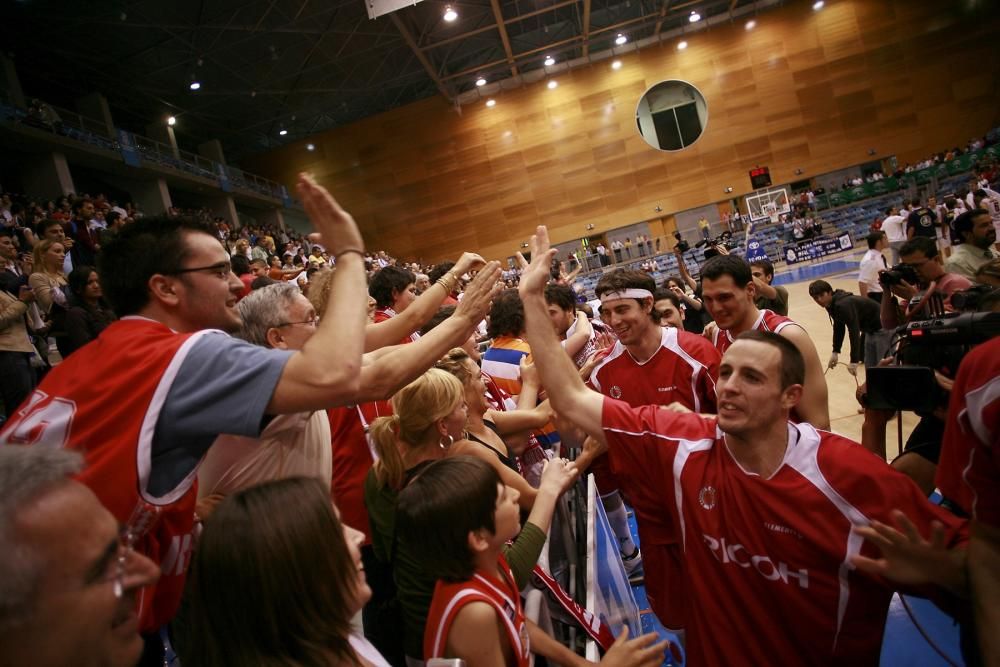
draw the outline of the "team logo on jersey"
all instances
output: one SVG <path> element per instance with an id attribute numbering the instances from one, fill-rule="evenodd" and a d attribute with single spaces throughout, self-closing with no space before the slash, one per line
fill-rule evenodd
<path id="1" fill-rule="evenodd" d="M 620 399 L 622 395 L 622 389 L 616 385 L 613 385 L 610 389 L 609 394 L 612 398 L 616 399 Z"/>
<path id="2" fill-rule="evenodd" d="M 710 510 L 716 506 L 717 500 L 717 494 L 714 487 L 709 485 L 702 488 L 699 493 L 698 500 L 703 509 Z"/>

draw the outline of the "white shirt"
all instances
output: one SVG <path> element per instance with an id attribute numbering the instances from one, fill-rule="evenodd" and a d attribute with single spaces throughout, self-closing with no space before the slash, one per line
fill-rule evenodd
<path id="1" fill-rule="evenodd" d="M 885 218 L 882 222 L 881 230 L 886 233 L 887 238 L 889 242 L 901 242 L 906 241 L 906 235 L 905 228 L 907 219 L 900 215 L 892 215 Z"/>
<path id="2" fill-rule="evenodd" d="M 863 257 L 860 263 L 859 278 L 859 282 L 865 284 L 870 292 L 877 292 L 881 293 L 884 290 L 878 281 L 878 272 L 886 269 L 886 263 L 883 255 L 880 251 L 873 249 L 869 249 Z"/>

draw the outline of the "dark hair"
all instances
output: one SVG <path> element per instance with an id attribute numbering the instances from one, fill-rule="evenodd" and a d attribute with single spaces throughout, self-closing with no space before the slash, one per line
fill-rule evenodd
<path id="1" fill-rule="evenodd" d="M 901 256 L 919 252 L 929 259 L 938 256 L 939 252 L 934 238 L 926 237 L 914 237 L 902 245 L 899 250 L 899 255 Z"/>
<path id="2" fill-rule="evenodd" d="M 735 341 L 746 340 L 765 343 L 777 348 L 781 355 L 780 363 L 781 377 L 781 389 L 783 390 L 794 384 L 805 384 L 805 361 L 799 349 L 790 341 L 779 334 L 767 331 L 749 330 L 738 335 Z"/>
<path id="3" fill-rule="evenodd" d="M 516 289 L 506 289 L 494 298 L 491 308 L 488 332 L 488 337 L 493 338 L 504 336 L 519 336 L 525 331 L 525 316 L 523 303 Z"/>
<path id="4" fill-rule="evenodd" d="M 451 581 L 463 581 L 471 578 L 475 570 L 474 558 L 468 543 L 468 534 L 482 529 L 495 533 L 495 514 L 501 480 L 495 469 L 483 460 L 469 456 L 454 456 L 436 462 L 427 467 L 398 494 L 396 526 L 403 541 L 413 549 L 415 557 L 424 571 L 432 577 Z"/>
<path id="5" fill-rule="evenodd" d="M 114 210 L 110 210 L 105 215 L 105 221 L 108 226 L 110 226 L 116 222 L 121 216 L 119 212 Z"/>
<path id="6" fill-rule="evenodd" d="M 564 311 L 575 311 L 576 301 L 576 295 L 570 286 L 551 283 L 545 287 L 545 299 L 548 304 L 555 305 Z"/>
<path id="7" fill-rule="evenodd" d="M 879 230 L 877 231 L 873 231 L 866 236 L 867 244 L 869 249 L 875 249 L 880 240 L 881 240 L 886 236 L 884 231 Z"/>
<path id="8" fill-rule="evenodd" d="M 178 631 L 178 649 L 185 665 L 220 667 L 226 665 L 284 665 L 359 664 L 348 638 L 351 632 L 351 605 L 357 594 L 356 567 L 344 537 L 343 527 L 331 505 L 329 492 L 318 479 L 298 477 L 265 482 L 226 497 L 207 520 L 192 559 Z"/>
<path id="9" fill-rule="evenodd" d="M 680 299 L 676 293 L 669 289 L 665 288 L 658 288 L 654 293 L 653 297 L 654 301 L 654 315 L 658 320 L 663 314 L 655 308 L 656 302 L 663 300 L 669 300 L 679 312 L 681 309 L 681 304 Z"/>
<path id="10" fill-rule="evenodd" d="M 885 213 L 887 216 L 892 214 L 892 210 L 897 207 L 893 205 L 891 206 L 890 206 L 885 209 Z"/>
<path id="11" fill-rule="evenodd" d="M 420 335 L 425 335 L 447 319 L 453 314 L 457 306 L 455 305 L 446 305 L 439 308 L 437 312 L 424 324 L 420 331 Z"/>
<path id="12" fill-rule="evenodd" d="M 628 269 L 617 269 L 609 273 L 604 274 L 598 281 L 595 287 L 595 294 L 599 299 L 604 293 L 615 292 L 630 289 L 646 289 L 652 294 L 656 289 L 655 280 L 646 272 Z"/>
<path id="13" fill-rule="evenodd" d="M 240 276 L 250 273 L 249 266 L 250 268 L 250 260 L 244 255 L 237 255 L 232 255 L 230 259 L 232 268 L 235 275 Z"/>
<path id="14" fill-rule="evenodd" d="M 770 260 L 762 258 L 750 262 L 750 267 L 758 267 L 763 269 L 765 276 L 772 279 L 774 275 L 774 267 Z"/>
<path id="15" fill-rule="evenodd" d="M 980 208 L 976 208 L 965 212 L 958 216 L 952 223 L 952 227 L 957 235 L 965 242 L 966 235 L 971 234 L 973 227 L 973 219 L 981 215 L 990 215 L 987 210 Z"/>
<path id="16" fill-rule="evenodd" d="M 707 261 L 702 267 L 701 274 L 702 279 L 717 280 L 725 275 L 730 275 L 737 287 L 742 288 L 747 286 L 752 280 L 751 266 L 741 257 L 734 255 L 719 255 Z"/>
<path id="17" fill-rule="evenodd" d="M 669 284 L 672 282 L 682 289 L 685 287 L 685 283 L 681 277 L 677 275 L 668 275 L 661 283 L 661 288 L 669 290 Z"/>
<path id="18" fill-rule="evenodd" d="M 369 293 L 376 301 L 378 307 L 383 308 L 390 307 L 394 300 L 393 292 L 401 293 L 410 285 L 415 283 L 415 275 L 409 270 L 390 265 L 379 270 L 372 276 L 369 286 Z"/>
<path id="19" fill-rule="evenodd" d="M 89 281 L 89 277 L 92 272 L 97 272 L 93 266 L 81 265 L 73 269 L 67 277 L 67 282 L 71 292 L 80 303 L 84 300 L 83 294 Z"/>
<path id="20" fill-rule="evenodd" d="M 210 226 L 194 218 L 180 217 L 153 216 L 145 217 L 134 223 L 126 226 L 103 246 L 98 256 L 98 269 L 104 294 L 119 316 L 134 315 L 149 303 L 148 281 L 155 274 L 169 274 L 180 269 L 189 252 L 184 233 L 203 233 L 214 237 Z"/>
<path id="21" fill-rule="evenodd" d="M 78 214 L 85 204 L 90 201 L 84 198 L 83 198 L 79 198 L 72 201 L 71 209 L 74 215 Z"/>
<path id="22" fill-rule="evenodd" d="M 428 274 L 429 282 L 433 285 L 438 279 L 442 277 L 455 266 L 455 262 L 447 261 L 436 265 Z"/>
<path id="23" fill-rule="evenodd" d="M 44 236 L 46 230 L 54 226 L 59 226 L 62 230 L 62 223 L 58 220 L 48 218 L 39 223 L 38 228 L 39 236 Z"/>
<path id="24" fill-rule="evenodd" d="M 808 285 L 808 292 L 810 296 L 814 298 L 825 293 L 832 293 L 833 289 L 829 283 L 823 280 L 816 280 Z"/>
<path id="25" fill-rule="evenodd" d="M 255 279 L 250 283 L 251 292 L 268 286 L 276 284 L 280 282 L 266 275 L 255 277 Z"/>

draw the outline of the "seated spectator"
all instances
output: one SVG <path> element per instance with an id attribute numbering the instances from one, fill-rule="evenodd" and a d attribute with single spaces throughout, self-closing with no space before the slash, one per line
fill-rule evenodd
<path id="1" fill-rule="evenodd" d="M 994 249 L 997 235 L 989 212 L 983 209 L 973 209 L 958 216 L 951 225 L 961 242 L 953 246 L 951 254 L 944 262 L 945 271 L 963 276 L 971 280 L 976 280 L 976 273 L 983 266 L 998 258 L 998 254 Z"/>
<path id="2" fill-rule="evenodd" d="M 178 632 L 177 649 L 185 667 L 233 665 L 366 665 L 389 667 L 379 652 L 352 628 L 351 619 L 371 597 L 360 556 L 362 533 L 342 523 L 325 487 L 317 479 L 300 477 L 272 481 L 240 491 L 221 502 L 211 518 L 206 521 L 194 555 Z"/>
<path id="3" fill-rule="evenodd" d="M 519 596 L 520 587 L 504 555 L 505 545 L 521 531 L 517 491 L 504 485 L 494 469 L 476 458 L 462 456 L 431 464 L 399 494 L 399 535 L 414 547 L 414 558 L 437 581 L 423 636 L 423 658 L 459 658 L 471 665 L 529 665 L 531 652 L 562 665 L 587 664 L 581 658 L 525 617 Z M 663 663 L 666 640 L 654 645 L 657 635 L 653 632 L 628 642 L 626 631 L 600 664 L 636 667 L 655 667 Z"/>
<path id="4" fill-rule="evenodd" d="M 93 267 L 81 266 L 74 269 L 68 279 L 70 294 L 67 300 L 68 305 L 63 322 L 64 337 L 58 338 L 60 355 L 64 358 L 93 340 L 109 325 L 117 319 L 109 304 L 104 300 L 102 289 L 97 271 Z"/>
<path id="5" fill-rule="evenodd" d="M 0 446 L 0 530 L 4 547 L 0 553 L 0 660 L 5 665 L 26 665 L 48 667 L 85 664 L 112 667 L 132 667 L 139 659 L 144 645 L 138 632 L 134 609 L 138 594 L 159 577 L 159 570 L 148 558 L 128 548 L 120 539 L 119 524 L 88 487 L 72 479 L 83 467 L 81 454 L 56 447 Z"/>

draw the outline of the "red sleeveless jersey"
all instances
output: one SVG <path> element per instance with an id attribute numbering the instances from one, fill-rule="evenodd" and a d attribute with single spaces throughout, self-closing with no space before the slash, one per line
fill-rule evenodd
<path id="1" fill-rule="evenodd" d="M 768 309 L 764 309 L 760 311 L 760 315 L 752 327 L 753 330 L 768 331 L 778 333 L 787 326 L 791 325 L 800 326 L 795 322 L 787 317 L 778 314 Z M 724 354 L 727 349 L 733 344 L 734 340 L 729 331 L 718 329 L 714 332 L 713 343 L 720 354 Z"/>
<path id="2" fill-rule="evenodd" d="M 494 608 L 504 627 L 518 667 L 528 667 L 533 664 L 525 619 L 520 600 L 518 589 L 506 560 L 501 554 L 498 561 L 504 577 L 498 579 L 495 574 L 477 571 L 468 581 L 453 583 L 438 580 L 425 626 L 424 651 L 425 660 L 444 657 L 450 628 L 456 616 L 463 606 L 471 602 L 485 602 Z"/>
<path id="3" fill-rule="evenodd" d="M 85 456 L 85 468 L 76 478 L 93 490 L 104 506 L 134 535 L 134 547 L 161 567 L 161 578 L 138 596 L 140 631 L 149 632 L 168 622 L 177 611 L 191 554 L 196 492 L 196 470 L 165 494 L 156 498 L 147 489 L 152 467 L 152 443 L 159 415 L 173 382 L 190 348 L 206 331 L 190 334 L 177 334 L 159 322 L 138 318 L 127 318 L 111 324 L 97 340 L 85 346 L 56 366 L 0 432 L 0 445 L 30 445 L 61 446 L 80 451 Z"/>

